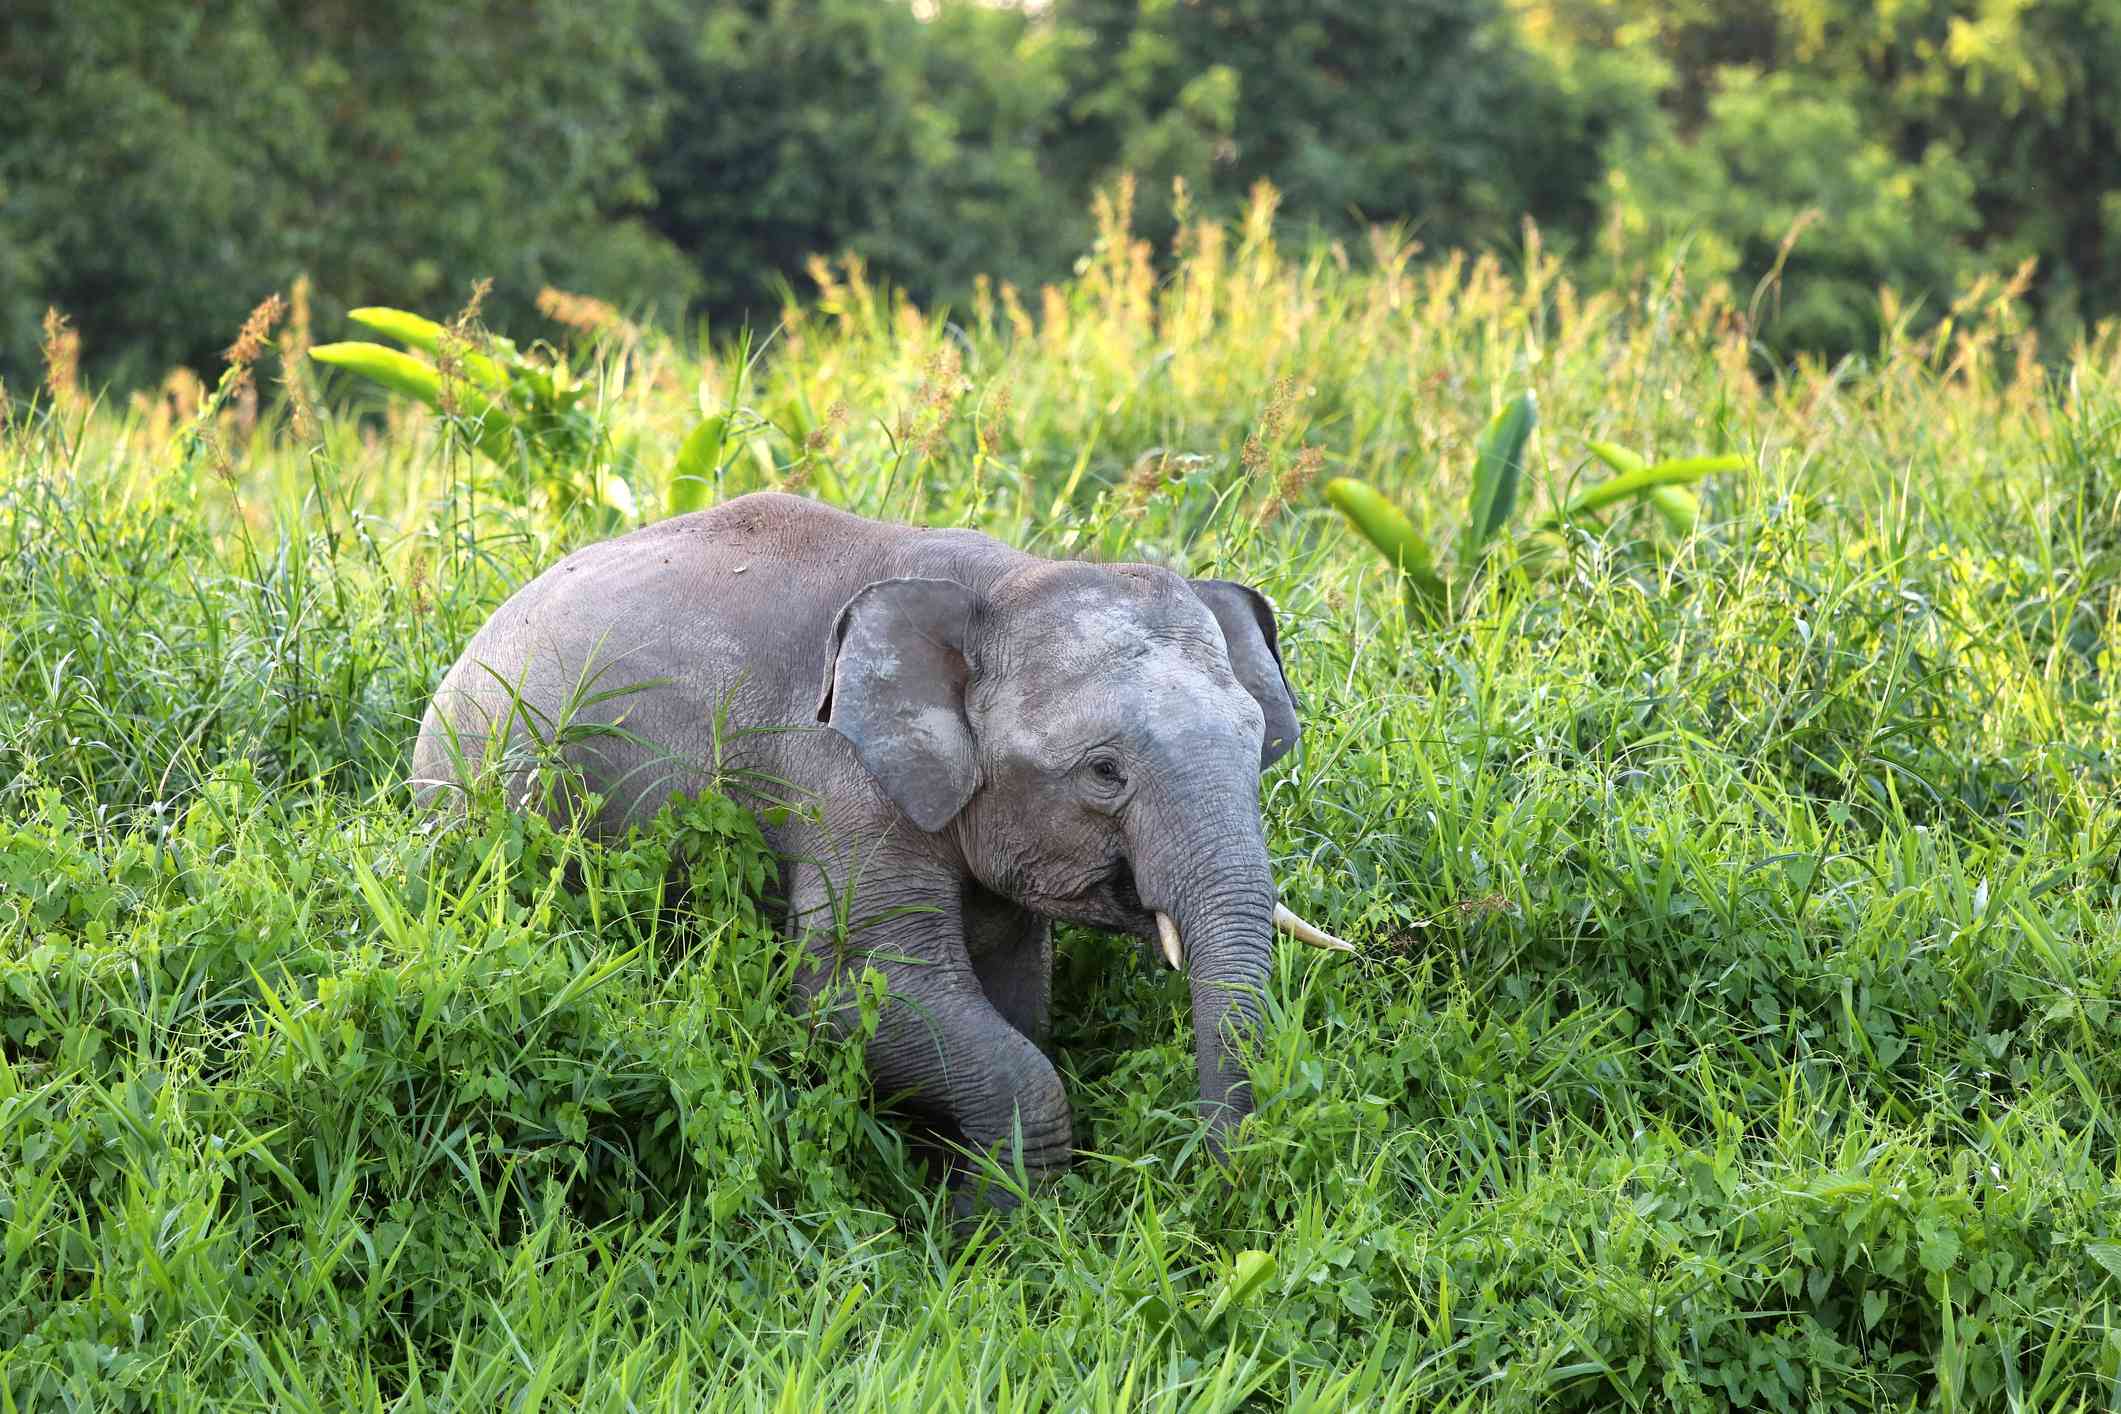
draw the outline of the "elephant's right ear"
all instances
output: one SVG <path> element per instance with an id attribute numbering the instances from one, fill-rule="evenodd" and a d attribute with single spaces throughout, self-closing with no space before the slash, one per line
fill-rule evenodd
<path id="1" fill-rule="evenodd" d="M 839 613 L 816 715 L 851 743 L 862 762 L 895 804 L 923 831 L 940 831 L 963 807 L 979 784 L 973 734 L 965 712 L 967 632 L 978 602 L 970 589 L 949 580 L 900 578 L 873 582 L 857 592 Z"/>

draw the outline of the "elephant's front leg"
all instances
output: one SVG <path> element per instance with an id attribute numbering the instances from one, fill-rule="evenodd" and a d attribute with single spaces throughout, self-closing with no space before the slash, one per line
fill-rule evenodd
<path id="1" fill-rule="evenodd" d="M 822 868 L 799 865 L 792 901 L 817 962 L 802 980 L 806 994 L 856 979 L 865 965 L 880 971 L 888 990 L 866 1053 L 875 1091 L 882 1097 L 899 1098 L 954 1125 L 969 1150 L 993 1156 L 1006 1172 L 1021 1171 L 1034 1182 L 1067 1166 L 1072 1156 L 1072 1115 L 1058 1073 L 1036 1043 L 1002 1014 L 988 995 L 967 951 L 960 881 L 954 874 L 926 861 L 897 860 L 866 867 L 852 890 L 829 888 Z M 844 1033 L 859 1023 L 852 1001 L 833 1012 Z M 1016 1201 L 1007 1191 L 989 1188 L 987 1201 L 1006 1208 Z"/>
<path id="2" fill-rule="evenodd" d="M 962 898 L 964 933 L 971 961 L 985 995 L 1012 1026 L 1050 1054 L 1051 1045 L 1052 925 L 1047 919 L 968 880 Z"/>

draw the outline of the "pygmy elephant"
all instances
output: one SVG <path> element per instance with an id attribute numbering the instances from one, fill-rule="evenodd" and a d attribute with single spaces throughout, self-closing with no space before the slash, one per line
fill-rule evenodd
<path id="1" fill-rule="evenodd" d="M 1254 1104 L 1239 1052 L 1257 1025 L 1275 928 L 1345 949 L 1279 905 L 1263 837 L 1257 774 L 1297 743 L 1298 725 L 1268 601 L 1236 582 L 1186 579 L 1161 567 L 1047 561 L 975 532 L 885 525 L 789 494 L 756 493 L 572 553 L 505 601 L 445 677 L 423 722 L 413 760 L 416 787 L 431 798 L 493 745 L 510 771 L 572 711 L 563 749 L 603 804 L 595 825 L 610 832 L 651 817 L 670 793 L 733 780 L 775 781 L 812 808 L 764 815 L 766 838 L 782 859 L 791 930 L 811 940 L 805 996 L 828 983 L 836 957 L 877 966 L 890 987 L 866 1055 L 879 1093 L 903 1094 L 958 1130 L 966 1144 L 1039 1177 L 1069 1162 L 1071 1107 L 1048 1054 L 1052 919 L 1156 939 L 1170 964 L 1189 973 L 1200 1094 L 1217 1144 Z"/>

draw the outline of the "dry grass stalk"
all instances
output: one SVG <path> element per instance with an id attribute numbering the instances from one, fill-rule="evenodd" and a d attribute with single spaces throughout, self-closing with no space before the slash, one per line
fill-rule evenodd
<path id="1" fill-rule="evenodd" d="M 490 277 L 483 277 L 474 282 L 467 302 L 447 324 L 438 340 L 434 361 L 440 382 L 439 401 L 442 411 L 452 417 L 458 416 L 461 410 L 459 394 L 464 378 L 463 358 L 466 353 L 482 350 L 488 341 L 477 321 L 494 282 Z"/>
<path id="2" fill-rule="evenodd" d="M 1326 451 L 1317 445 L 1305 445 L 1299 449 L 1296 455 L 1278 477 L 1273 491 L 1260 508 L 1257 521 L 1263 525 L 1278 517 L 1291 505 L 1303 499 L 1317 482 L 1324 468 Z"/>
<path id="3" fill-rule="evenodd" d="M 236 374 L 238 387 L 248 383 L 251 369 L 268 345 L 272 331 L 286 312 L 286 302 L 278 292 L 274 292 L 256 305 L 247 317 L 235 341 L 225 352 L 225 358 Z"/>
<path id="4" fill-rule="evenodd" d="M 611 336 L 629 344 L 638 343 L 641 331 L 612 304 L 596 297 L 564 291 L 552 286 L 544 286 L 536 297 L 536 308 L 548 318 L 579 333 L 594 337 Z"/>
<path id="5" fill-rule="evenodd" d="M 945 341 L 932 352 L 924 364 L 921 380 L 914 392 L 912 406 L 902 413 L 896 432 L 900 443 L 910 442 L 922 456 L 933 456 L 954 417 L 957 405 L 971 384 L 963 375 L 961 356 L 955 343 Z"/>
<path id="6" fill-rule="evenodd" d="M 1125 484 L 1127 500 L 1131 505 L 1140 506 L 1168 482 L 1172 457 L 1167 448 L 1153 447 L 1140 454 L 1130 468 Z"/>
<path id="7" fill-rule="evenodd" d="M 1000 284 L 1000 292 L 1002 309 L 1014 335 L 1018 340 L 1028 342 L 1035 335 L 1035 326 L 1023 306 L 1019 291 L 1013 283 L 1005 280 Z"/>
<path id="8" fill-rule="evenodd" d="M 311 281 L 305 273 L 294 280 L 289 291 L 289 310 L 286 325 L 278 336 L 278 350 L 281 367 L 280 382 L 289 403 L 294 430 L 304 440 L 314 439 L 319 426 L 306 355 L 312 346 Z"/>
<path id="9" fill-rule="evenodd" d="M 1253 429 L 1246 439 L 1240 457 L 1241 466 L 1248 478 L 1260 472 L 1268 461 L 1273 445 L 1277 442 L 1288 419 L 1289 412 L 1297 400 L 1297 386 L 1294 378 L 1284 377 L 1276 381 Z"/>
<path id="10" fill-rule="evenodd" d="M 69 411 L 77 410 L 85 401 L 79 385 L 80 334 L 72 327 L 69 319 L 54 307 L 48 307 L 41 326 L 43 335 L 42 352 L 46 385 L 55 407 Z"/>

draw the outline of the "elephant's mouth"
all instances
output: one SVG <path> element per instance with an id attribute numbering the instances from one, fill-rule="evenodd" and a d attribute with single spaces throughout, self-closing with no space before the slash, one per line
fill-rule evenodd
<path id="1" fill-rule="evenodd" d="M 1122 858 L 1114 861 L 1105 879 L 1103 890 L 1108 900 L 1122 916 L 1132 918 L 1139 917 L 1146 918 L 1147 911 L 1144 907 L 1136 887 L 1135 875 L 1128 861 Z"/>

